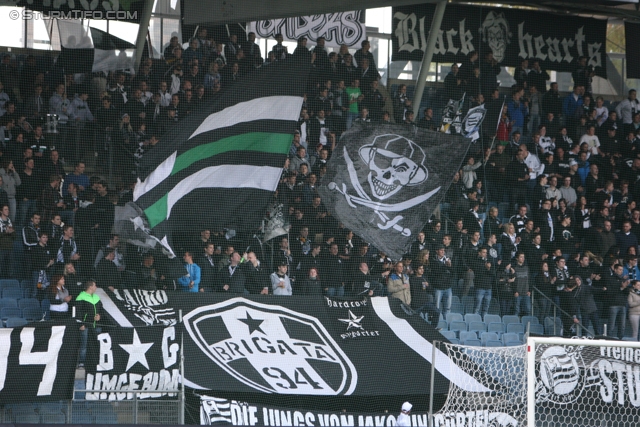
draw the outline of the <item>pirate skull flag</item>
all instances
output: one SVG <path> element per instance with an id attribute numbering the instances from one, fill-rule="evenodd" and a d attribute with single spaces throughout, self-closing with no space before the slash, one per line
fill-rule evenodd
<path id="1" fill-rule="evenodd" d="M 402 125 L 373 125 L 356 123 L 351 129 L 343 134 L 340 145 L 333 153 L 321 185 L 318 190 L 326 207 L 338 220 L 365 240 L 393 258 L 398 259 L 407 251 L 411 242 L 426 223 L 435 207 L 446 192 L 470 145 L 470 139 Z"/>

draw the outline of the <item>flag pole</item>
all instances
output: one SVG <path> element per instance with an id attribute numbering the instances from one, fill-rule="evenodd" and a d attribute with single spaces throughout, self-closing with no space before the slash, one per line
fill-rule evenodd
<path id="1" fill-rule="evenodd" d="M 498 117 L 490 147 L 490 156 L 493 149 L 497 135 L 497 131 L 500 123 L 502 113 L 506 100 L 506 96 L 504 96 L 502 105 L 499 112 Z M 489 200 L 489 188 L 487 184 L 488 180 L 486 172 L 486 163 L 484 160 L 484 138 L 481 138 L 482 142 L 483 169 L 484 182 L 484 186 L 487 199 L 487 207 Z M 488 215 L 488 212 L 485 213 Z M 481 236 L 482 238 L 485 236 Z"/>

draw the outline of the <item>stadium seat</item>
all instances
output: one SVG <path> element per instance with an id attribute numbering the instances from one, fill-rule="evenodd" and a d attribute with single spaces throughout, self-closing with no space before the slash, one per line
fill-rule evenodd
<path id="1" fill-rule="evenodd" d="M 517 346 L 523 345 L 522 344 L 522 343 L 518 341 L 510 341 L 505 344 L 506 347 Z"/>
<path id="2" fill-rule="evenodd" d="M 61 412 L 56 412 L 58 413 L 50 413 L 40 414 L 40 417 L 41 423 L 46 424 L 66 424 L 66 416 L 65 414 Z"/>
<path id="3" fill-rule="evenodd" d="M 452 303 L 461 303 L 460 298 L 458 296 L 454 295 L 452 297 Z"/>
<path id="4" fill-rule="evenodd" d="M 29 322 L 41 321 L 42 317 L 42 309 L 38 306 L 36 307 L 27 307 L 23 309 L 22 318 L 23 318 Z"/>
<path id="5" fill-rule="evenodd" d="M 71 418 L 71 424 L 95 424 L 95 419 L 93 415 L 84 410 L 80 410 L 76 408 L 74 403 L 74 407 Z"/>
<path id="6" fill-rule="evenodd" d="M 459 345 L 460 343 L 460 342 L 457 338 L 453 338 L 448 340 L 453 344 Z"/>
<path id="7" fill-rule="evenodd" d="M 17 317 L 13 317 L 6 320 L 6 327 L 9 328 L 15 328 L 19 327 L 24 326 L 28 323 L 25 319 Z"/>
<path id="8" fill-rule="evenodd" d="M 18 280 L 12 279 L 0 279 L 0 291 L 2 291 L 5 289 L 16 288 L 20 288 L 20 284 Z"/>
<path id="9" fill-rule="evenodd" d="M 466 331 L 467 327 L 465 322 L 454 321 L 449 324 L 449 331 L 459 332 L 462 331 Z"/>
<path id="10" fill-rule="evenodd" d="M 40 301 L 34 298 L 25 298 L 18 301 L 18 307 L 22 309 L 24 309 L 30 307 L 36 307 L 40 308 Z"/>
<path id="11" fill-rule="evenodd" d="M 448 314 L 447 313 L 447 317 L 446 321 L 449 323 L 456 321 L 463 322 L 464 320 L 462 314 L 458 313 L 454 313 L 452 312 Z"/>
<path id="12" fill-rule="evenodd" d="M 444 320 L 439 320 L 437 326 L 438 329 L 443 330 L 448 329 L 448 323 Z"/>
<path id="13" fill-rule="evenodd" d="M 40 424 L 40 419 L 39 415 L 32 411 L 18 411 L 12 413 L 11 418 L 13 422 L 21 424 Z"/>
<path id="14" fill-rule="evenodd" d="M 521 323 L 526 326 L 527 323 L 534 324 L 538 324 L 540 323 L 538 318 L 535 316 L 523 316 L 521 320 Z"/>
<path id="15" fill-rule="evenodd" d="M 23 298 L 23 292 L 19 285 L 14 288 L 6 288 L 2 290 L 2 298 L 12 298 L 17 300 Z"/>
<path id="16" fill-rule="evenodd" d="M 476 339 L 472 339 L 470 340 L 462 341 L 463 343 L 463 345 L 472 346 L 478 346 L 478 347 L 482 346 L 480 340 Z"/>
<path id="17" fill-rule="evenodd" d="M 451 310 L 451 312 L 455 313 L 464 314 L 464 307 L 462 303 L 452 303 Z"/>
<path id="18" fill-rule="evenodd" d="M 546 317 L 544 320 L 544 327 L 546 335 L 554 336 L 554 318 L 550 317 Z M 561 320 L 558 316 L 555 319 L 555 336 L 562 336 L 562 330 L 563 328 Z"/>
<path id="19" fill-rule="evenodd" d="M 468 324 L 470 324 L 472 322 L 482 322 L 482 318 L 481 315 L 473 313 L 469 313 L 464 315 L 464 321 Z"/>
<path id="20" fill-rule="evenodd" d="M 487 326 L 484 322 L 480 321 L 476 321 L 469 323 L 469 325 L 468 330 L 481 333 L 487 331 Z"/>
<path id="21" fill-rule="evenodd" d="M 29 279 L 25 279 L 20 282 L 20 287 L 23 289 L 27 289 L 27 288 L 31 289 L 33 287 L 32 282 L 33 284 L 33 281 Z"/>
<path id="22" fill-rule="evenodd" d="M 0 319 L 5 322 L 8 318 L 15 317 L 21 318 L 22 316 L 22 311 L 20 308 L 14 307 L 5 307 L 1 309 L 0 310 Z"/>
<path id="23" fill-rule="evenodd" d="M 472 296 L 466 295 L 468 296 L 463 296 L 461 301 L 464 308 L 464 313 L 467 314 L 474 313 L 475 307 L 475 298 Z"/>
<path id="24" fill-rule="evenodd" d="M 499 340 L 499 336 L 497 333 L 493 332 L 483 332 L 480 336 L 481 343 L 482 342 L 486 344 L 489 341 L 497 341 Z"/>
<path id="25" fill-rule="evenodd" d="M 455 331 L 452 331 L 444 330 L 440 332 L 443 336 L 449 340 L 456 339 L 456 335 Z"/>
<path id="26" fill-rule="evenodd" d="M 506 333 L 502 335 L 502 340 L 505 346 L 508 346 L 509 344 L 514 342 L 518 344 L 518 345 L 522 343 L 521 342 L 517 333 Z"/>
<path id="27" fill-rule="evenodd" d="M 531 324 L 530 327 L 529 332 L 532 334 L 540 335 L 544 335 L 544 329 L 543 325 L 537 324 Z"/>
<path id="28" fill-rule="evenodd" d="M 495 340 L 489 340 L 485 343 L 485 347 L 502 347 L 504 346 L 502 342 L 503 341 Z"/>
<path id="29" fill-rule="evenodd" d="M 496 333 L 501 334 L 505 332 L 505 325 L 502 323 L 493 322 L 488 324 L 488 332 L 492 332 Z"/>
<path id="30" fill-rule="evenodd" d="M 0 309 L 6 307 L 18 308 L 18 300 L 13 298 L 3 298 L 1 299 L 0 300 Z"/>
<path id="31" fill-rule="evenodd" d="M 502 322 L 506 325 L 507 325 L 511 323 L 521 323 L 519 316 L 511 315 L 505 315 L 504 317 L 503 315 Z"/>
<path id="32" fill-rule="evenodd" d="M 519 323 L 509 323 L 506 328 L 506 332 L 509 333 L 514 333 L 518 334 L 523 333 L 525 332 L 525 328 L 523 324 Z"/>
<path id="33" fill-rule="evenodd" d="M 502 318 L 498 315 L 490 314 L 486 314 L 484 318 L 484 322 L 487 324 L 489 324 L 493 322 L 501 323 L 502 322 Z"/>
<path id="34" fill-rule="evenodd" d="M 460 331 L 460 338 L 461 342 L 464 342 L 470 340 L 477 340 L 478 338 L 476 333 L 474 332 L 464 331 Z"/>
<path id="35" fill-rule="evenodd" d="M 500 308 L 499 303 L 497 298 L 492 298 L 489 306 L 488 313 L 495 315 L 499 315 L 500 313 Z"/>
<path id="36" fill-rule="evenodd" d="M 33 289 L 25 288 L 23 289 L 21 289 L 23 296 L 23 298 L 33 298 Z"/>

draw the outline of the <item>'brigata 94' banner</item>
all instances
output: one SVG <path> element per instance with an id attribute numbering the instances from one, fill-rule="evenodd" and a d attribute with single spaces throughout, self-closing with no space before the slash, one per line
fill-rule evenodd
<path id="1" fill-rule="evenodd" d="M 433 61 L 446 63 L 460 62 L 472 51 L 482 52 L 491 49 L 499 65 L 514 67 L 519 65 L 522 59 L 539 59 L 542 69 L 573 72 L 580 56 L 585 56 L 597 75 L 606 77 L 605 55 L 607 20 L 562 16 L 562 25 L 553 25 L 560 17 L 552 14 L 527 10 L 447 5 L 443 21 L 438 36 Z M 435 8 L 433 4 L 393 7 L 392 60 L 422 60 L 427 38 Z"/>

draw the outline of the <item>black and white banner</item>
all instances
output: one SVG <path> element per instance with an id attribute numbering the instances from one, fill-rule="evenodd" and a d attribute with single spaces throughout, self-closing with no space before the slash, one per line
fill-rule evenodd
<path id="1" fill-rule="evenodd" d="M 593 419 L 595 414 L 606 413 L 611 414 L 613 420 L 622 420 L 624 416 L 631 417 L 626 419 L 637 419 L 640 406 L 640 348 L 620 347 L 609 341 L 607 346 L 586 346 L 537 344 L 536 349 L 536 382 L 535 386 L 536 406 L 550 413 L 559 413 L 569 406 L 579 419 Z"/>
<path id="2" fill-rule="evenodd" d="M 88 355 L 86 366 L 86 389 L 95 391 L 86 393 L 86 400 L 129 400 L 134 398 L 132 391 L 143 391 L 137 394 L 136 399 L 163 398 L 176 398 L 177 394 L 173 393 L 180 388 L 180 338 L 175 327 L 164 327 L 156 326 L 138 328 L 115 328 L 105 332 L 94 334 L 89 338 Z"/>
<path id="3" fill-rule="evenodd" d="M 134 326 L 139 335 L 145 329 L 138 326 L 168 324 L 177 321 L 177 314 L 181 309 L 184 323 L 176 325 L 176 330 L 184 332 L 185 385 L 196 389 L 232 393 L 255 393 L 321 396 L 422 394 L 429 388 L 433 340 L 443 341 L 443 336 L 416 314 L 406 312 L 396 298 L 365 298 L 349 300 L 324 298 L 260 296 L 234 297 L 213 293 L 197 294 L 134 291 L 101 294 L 105 309 L 121 326 Z M 464 390 L 483 393 L 496 389 L 497 385 L 479 368 L 473 376 L 461 369 L 441 351 L 436 350 L 435 393 L 446 394 L 452 381 Z M 99 342 L 112 350 L 117 369 L 111 368 L 110 375 L 126 373 L 133 359 L 117 345 Z M 156 348 L 157 362 L 151 370 L 168 369 Z M 159 340 L 153 341 L 140 335 L 139 343 L 166 342 Z M 134 342 L 135 337 L 130 337 L 127 344 Z"/>
<path id="4" fill-rule="evenodd" d="M 216 397 L 200 393 L 200 425 L 231 426 L 310 426 L 314 425 L 325 426 L 396 426 L 398 414 L 353 412 L 349 411 L 330 411 L 295 409 L 262 404 L 249 403 L 244 401 Z M 518 421 L 510 415 L 505 413 L 479 409 L 462 412 L 452 412 L 444 414 L 434 414 L 433 427 L 445 427 L 467 425 L 472 426 L 519 427 Z M 430 426 L 427 412 L 412 411 L 409 417 L 413 426 Z"/>
<path id="5" fill-rule="evenodd" d="M 468 53 L 476 50 L 482 56 L 482 50 L 491 49 L 497 62 L 502 66 L 517 67 L 522 59 L 539 59 L 542 69 L 573 72 L 580 56 L 585 56 L 597 75 L 606 78 L 606 66 L 605 61 L 607 20 L 602 20 L 517 9 L 464 6 L 448 4 L 437 40 L 433 61 L 443 63 L 462 62 Z M 420 60 L 426 47 L 426 42 L 436 4 L 393 7 L 392 60 Z"/>
<path id="6" fill-rule="evenodd" d="M 459 169 L 470 143 L 469 139 L 402 125 L 382 125 L 356 124 L 341 137 L 341 147 L 332 154 L 327 171 L 318 190 L 326 207 L 334 217 L 359 236 L 394 259 L 400 259 L 407 251 L 417 232 L 422 229 L 452 181 L 454 175 Z"/>
<path id="7" fill-rule="evenodd" d="M 37 322 L 27 326 L 16 328 L 0 328 L 0 404 L 13 403 L 63 400 L 72 398 L 79 339 L 78 326 L 75 322 L 62 323 L 56 322 Z"/>
<path id="8" fill-rule="evenodd" d="M 247 23 L 247 31 L 254 31 L 258 37 L 274 39 L 277 33 L 282 34 L 284 40 L 295 41 L 304 36 L 308 38 L 310 44 L 315 44 L 319 37 L 325 37 L 325 46 L 338 47 L 343 44 L 355 48 L 360 48 L 360 43 L 366 39 L 365 15 L 364 11 L 348 11 L 306 16 L 266 20 Z"/>

